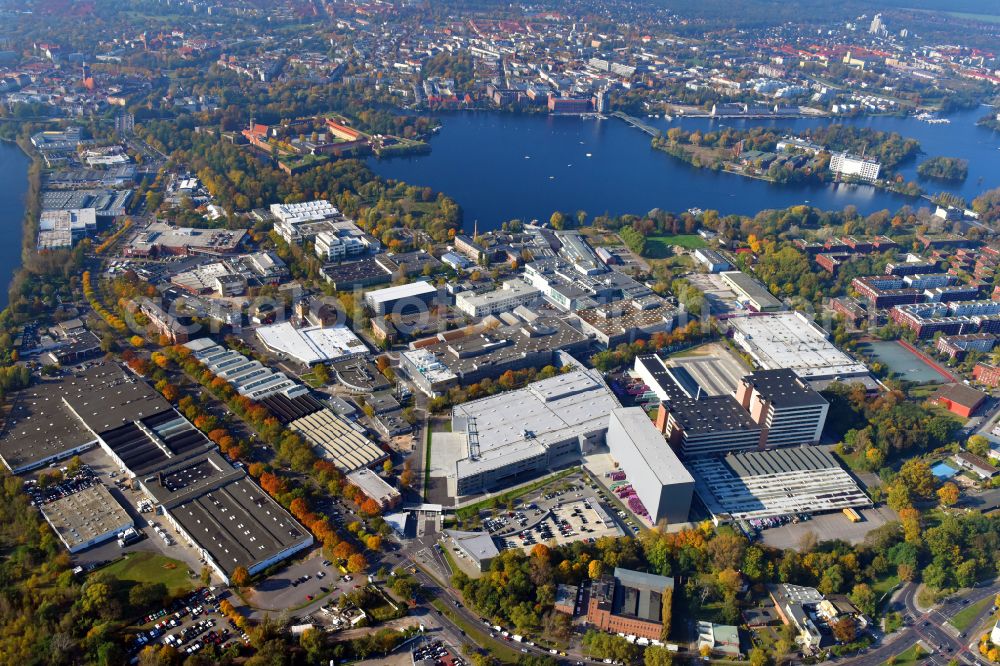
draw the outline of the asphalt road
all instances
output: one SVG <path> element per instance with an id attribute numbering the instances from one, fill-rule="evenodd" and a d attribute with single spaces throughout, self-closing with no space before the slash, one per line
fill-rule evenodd
<path id="1" fill-rule="evenodd" d="M 968 605 L 993 596 L 1000 592 L 1000 584 L 994 581 L 983 586 L 974 588 L 954 596 L 944 603 L 925 613 L 917 607 L 915 598 L 918 586 L 910 583 L 899 592 L 894 606 L 910 619 L 905 627 L 876 647 L 854 657 L 833 660 L 823 663 L 856 666 L 879 666 L 891 657 L 899 655 L 920 642 L 931 653 L 927 662 L 942 666 L 952 659 L 958 659 L 961 664 L 988 666 L 987 662 L 979 655 L 976 646 L 976 634 L 970 631 L 964 637 L 947 622 Z M 974 630 L 990 614 L 987 607 L 970 627 Z"/>

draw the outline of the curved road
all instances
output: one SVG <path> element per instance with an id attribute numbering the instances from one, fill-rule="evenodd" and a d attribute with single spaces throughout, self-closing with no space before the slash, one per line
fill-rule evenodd
<path id="1" fill-rule="evenodd" d="M 994 596 L 1000 591 L 1000 583 L 990 582 L 953 596 L 936 608 L 926 611 L 919 608 L 916 603 L 917 584 L 908 583 L 897 595 L 894 606 L 908 618 L 904 627 L 890 636 L 876 647 L 856 656 L 823 662 L 829 664 L 860 666 L 881 666 L 891 657 L 901 654 L 919 642 L 931 653 L 927 662 L 941 666 L 953 659 L 968 665 L 988 666 L 988 662 L 979 655 L 977 647 L 977 633 L 962 634 L 948 623 L 955 615 L 969 605 Z M 970 630 L 975 630 L 990 612 L 987 607 L 970 626 Z"/>

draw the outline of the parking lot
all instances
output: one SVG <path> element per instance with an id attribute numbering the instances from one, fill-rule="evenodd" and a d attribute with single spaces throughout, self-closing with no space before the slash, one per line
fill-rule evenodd
<path id="1" fill-rule="evenodd" d="M 183 655 L 197 653 L 210 644 L 222 650 L 235 641 L 246 643 L 249 638 L 232 621 L 224 617 L 219 610 L 220 598 L 216 596 L 214 588 L 200 588 L 175 601 L 166 607 L 139 619 L 137 623 L 138 629 L 133 635 L 130 652 L 133 657 L 147 645 L 170 645 Z"/>
<path id="2" fill-rule="evenodd" d="M 465 662 L 454 653 L 451 648 L 439 640 L 433 640 L 420 643 L 411 653 L 412 657 L 412 663 L 417 663 L 425 660 L 438 666 L 463 666 Z"/>
<path id="3" fill-rule="evenodd" d="M 255 586 L 249 600 L 257 609 L 278 611 L 322 604 L 329 600 L 334 599 L 367 583 L 367 578 L 363 575 L 343 575 L 336 566 L 323 559 L 319 549 L 315 549 L 309 556 L 288 566 Z"/>
<path id="4" fill-rule="evenodd" d="M 587 498 L 566 503 L 558 502 L 547 512 L 528 507 L 527 511 L 518 512 L 512 517 L 494 519 L 493 523 L 504 521 L 501 527 L 508 528 L 498 530 L 502 545 L 506 548 L 522 548 L 527 552 L 537 543 L 560 545 L 580 540 L 585 540 L 591 543 L 604 536 L 616 536 L 622 533 L 614 521 L 594 500 Z"/>

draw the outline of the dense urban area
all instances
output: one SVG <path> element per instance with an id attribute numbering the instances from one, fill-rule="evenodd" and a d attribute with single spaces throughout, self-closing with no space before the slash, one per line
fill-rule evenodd
<path id="1" fill-rule="evenodd" d="M 995 0 L 747 1 L 241 0 L 0 0 L 0 270 L 10 285 L 0 324 L 0 664 L 485 666 L 718 665 L 984 666 L 1000 663 L 1000 173 L 1000 8 Z M 610 213 L 578 206 L 524 217 L 496 210 L 497 224 L 468 218 L 466 194 L 382 176 L 383 165 L 429 158 L 453 121 L 526 116 L 624 128 L 663 163 L 717 181 L 719 206 Z M 723 214 L 727 184 L 752 182 L 777 192 L 837 192 L 898 204 L 881 210 L 770 205 L 752 214 Z M 958 140 L 944 154 L 894 126 L 941 130 L 971 111 L 971 143 L 994 157 L 984 168 Z M 476 181 L 493 155 L 470 149 L 455 169 Z M 510 132 L 502 142 L 524 146 L 524 162 L 546 149 L 538 134 Z M 512 200 L 534 196 L 500 176 L 487 185 Z"/>

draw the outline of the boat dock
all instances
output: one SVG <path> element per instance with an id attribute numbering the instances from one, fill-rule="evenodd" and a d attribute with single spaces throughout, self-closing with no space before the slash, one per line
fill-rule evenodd
<path id="1" fill-rule="evenodd" d="M 637 128 L 653 137 L 657 137 L 660 135 L 660 131 L 656 128 L 648 124 L 637 118 L 631 116 L 620 111 L 618 111 L 611 114 L 613 116 L 619 118 L 632 126 Z"/>

